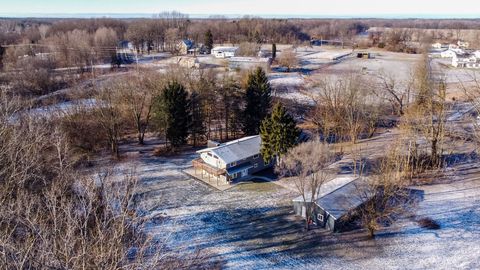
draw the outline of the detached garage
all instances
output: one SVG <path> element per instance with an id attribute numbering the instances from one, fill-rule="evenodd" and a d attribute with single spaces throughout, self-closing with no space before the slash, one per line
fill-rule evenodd
<path id="1" fill-rule="evenodd" d="M 350 219 L 350 213 L 362 206 L 365 202 L 373 197 L 373 195 L 369 197 L 365 196 L 366 185 L 363 179 L 358 178 L 334 189 L 332 191 L 320 196 L 314 203 L 314 215 L 313 222 L 317 224 L 317 226 L 333 231 L 338 231 L 342 229 Z M 293 199 L 294 211 L 296 215 L 306 218 L 306 208 L 302 196 Z M 308 202 L 306 203 L 310 204 L 313 202 Z"/>

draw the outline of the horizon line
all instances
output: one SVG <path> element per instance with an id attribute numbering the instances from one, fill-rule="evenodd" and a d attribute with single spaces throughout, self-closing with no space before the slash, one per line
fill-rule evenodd
<path id="1" fill-rule="evenodd" d="M 232 14 L 210 14 L 202 13 L 194 14 L 182 13 L 187 15 L 192 19 L 214 19 L 223 17 L 229 19 L 239 19 L 247 17 L 270 19 L 480 19 L 480 17 L 476 14 L 420 14 L 396 14 L 392 13 L 376 14 L 365 14 L 361 15 L 347 14 L 336 15 L 328 14 L 290 14 Z M 0 13 L 0 18 L 39 18 L 62 19 L 67 18 L 71 19 L 104 18 L 130 19 L 139 18 L 150 18 L 162 12 L 152 13 L 102 13 L 98 12 L 88 13 L 83 12 L 81 13 L 37 13 L 33 12 L 19 13 Z"/>

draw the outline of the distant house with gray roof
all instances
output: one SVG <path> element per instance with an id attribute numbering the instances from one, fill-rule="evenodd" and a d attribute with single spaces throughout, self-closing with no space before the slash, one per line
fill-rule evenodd
<path id="1" fill-rule="evenodd" d="M 253 174 L 273 166 L 273 161 L 265 162 L 260 154 L 261 140 L 260 136 L 256 135 L 239 139 L 222 144 L 216 143 L 211 147 L 197 151 L 200 157 L 192 161 L 196 174 L 201 174 L 202 176 L 229 183 L 236 180 L 241 180 L 251 178 Z"/>

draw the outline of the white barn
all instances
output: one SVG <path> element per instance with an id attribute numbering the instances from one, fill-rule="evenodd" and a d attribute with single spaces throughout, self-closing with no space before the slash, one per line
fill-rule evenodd
<path id="1" fill-rule="evenodd" d="M 449 50 L 446 50 L 440 53 L 440 57 L 443 58 L 452 58 L 456 57 L 457 53 L 457 52 L 452 49 L 447 49 Z"/>
<path id="2" fill-rule="evenodd" d="M 228 58 L 235 57 L 238 47 L 216 47 L 212 49 L 211 53 L 217 58 Z"/>

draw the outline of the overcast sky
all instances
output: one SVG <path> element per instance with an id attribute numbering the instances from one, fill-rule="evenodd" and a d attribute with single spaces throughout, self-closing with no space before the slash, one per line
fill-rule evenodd
<path id="1" fill-rule="evenodd" d="M 475 0 L 459 0 L 451 1 L 427 0 L 324 0 L 236 0 L 232 1 L 226 0 L 0 0 L 0 14 L 20 14 L 59 13 L 63 14 L 94 13 L 145 13 L 150 14 L 174 10 L 190 14 L 214 14 L 259 15 L 324 16 L 352 16 L 362 17 L 375 15 L 392 16 L 406 16 L 410 15 L 437 16 L 475 16 L 480 17 L 480 3 Z"/>

